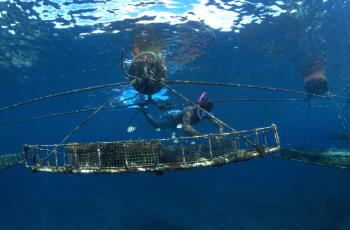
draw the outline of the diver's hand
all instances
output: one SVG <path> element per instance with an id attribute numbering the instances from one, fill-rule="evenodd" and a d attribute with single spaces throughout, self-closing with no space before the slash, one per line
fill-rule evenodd
<path id="1" fill-rule="evenodd" d="M 138 110 L 144 113 L 148 112 L 146 111 L 148 110 L 144 107 L 139 106 L 141 107 L 137 108 Z"/>
<path id="2" fill-rule="evenodd" d="M 223 134 L 224 130 L 224 128 L 220 123 L 218 126 L 218 132 L 221 134 Z"/>
<path id="3" fill-rule="evenodd" d="M 157 106 L 160 110 L 165 111 L 169 110 L 171 108 L 171 104 L 167 102 L 163 103 L 157 103 Z"/>
<path id="4" fill-rule="evenodd" d="M 153 99 L 152 100 L 152 96 L 148 96 L 147 101 L 146 99 L 145 104 L 150 104 L 155 103 Z"/>
<path id="5" fill-rule="evenodd" d="M 147 112 L 146 107 L 146 103 L 142 103 L 138 104 L 138 108 L 137 106 L 136 109 L 144 113 L 146 113 Z"/>
<path id="6" fill-rule="evenodd" d="M 218 132 L 219 132 L 217 136 L 216 137 L 217 139 L 221 139 L 225 136 L 223 134 L 224 132 L 224 127 L 222 125 L 218 125 Z"/>

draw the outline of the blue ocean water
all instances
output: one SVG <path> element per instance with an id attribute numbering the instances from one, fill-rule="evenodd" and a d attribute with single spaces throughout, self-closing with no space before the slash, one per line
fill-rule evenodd
<path id="1" fill-rule="evenodd" d="M 315 67 L 313 61 L 321 59 L 326 62 L 320 66 L 329 82 L 331 94 L 340 95 L 350 82 L 349 54 L 350 46 L 350 2 L 338 0 L 308 1 L 251 1 L 195 0 L 131 1 L 21 0 L 0 0 L 0 107 L 37 97 L 72 89 L 127 80 L 120 70 L 120 50 L 125 48 L 127 63 L 139 50 L 150 49 L 162 53 L 166 60 L 169 80 L 194 80 L 224 82 L 258 85 L 303 91 L 305 72 Z M 83 175 L 32 173 L 23 166 L 13 167 L 0 172 L 0 229 L 279 229 L 350 229 L 350 171 L 311 165 L 267 156 L 249 161 L 212 168 L 173 172 L 167 172 L 162 177 L 151 174 Z M 335 134 L 344 132 L 344 128 L 330 100 L 314 97 L 309 100 L 297 94 L 247 89 L 184 85 L 174 85 L 175 89 L 195 101 L 203 90 L 213 99 L 305 99 L 304 101 L 263 101 L 220 103 L 214 105 L 214 114 L 237 130 L 243 130 L 277 124 L 282 146 L 296 145 L 306 148 L 349 148 L 349 140 L 331 138 Z M 173 129 L 157 133 L 140 113 L 129 123 L 136 127 L 134 132 L 127 132 L 128 124 L 135 111 L 129 107 L 101 111 L 68 141 L 82 142 L 171 137 Z M 0 133 L 0 154 L 21 152 L 24 144 L 55 144 L 87 117 L 87 112 L 73 115 L 43 119 L 14 125 L 2 125 Z M 43 101 L 0 112 L 1 122 L 9 122 L 43 114 L 97 107 L 121 88 L 75 94 Z M 205 121 L 194 127 L 203 132 L 216 132 L 215 127 Z M 350 117 L 350 109 L 344 99 L 335 98 L 346 118 Z M 171 102 L 182 103 L 180 99 L 168 92 Z M 182 132 L 178 130 L 175 135 L 182 136 Z"/>

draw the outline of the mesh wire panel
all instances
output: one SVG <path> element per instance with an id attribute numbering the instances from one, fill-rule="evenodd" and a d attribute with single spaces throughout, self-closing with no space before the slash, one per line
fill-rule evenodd
<path id="1" fill-rule="evenodd" d="M 70 163 L 73 168 L 82 167 L 98 167 L 100 166 L 99 162 L 97 145 L 81 144 L 75 144 L 77 145 L 67 146 L 70 152 L 69 157 Z"/>
<path id="2" fill-rule="evenodd" d="M 65 146 L 69 153 L 71 165 L 74 168 L 88 168 L 92 167 L 101 168 L 117 168 L 140 167 L 146 167 L 155 166 L 159 160 L 159 155 L 162 148 L 161 147 L 160 142 L 154 141 L 142 141 L 138 142 L 127 142 L 123 143 L 119 142 L 113 143 L 101 143 L 79 144 Z"/>
<path id="3" fill-rule="evenodd" d="M 119 143 L 111 143 L 111 145 L 101 145 L 99 146 L 101 155 L 101 167 L 109 168 L 118 167 L 125 167 L 126 165 L 124 146 L 123 144 Z"/>
<path id="4" fill-rule="evenodd" d="M 236 140 L 233 138 L 227 138 L 217 139 L 213 138 L 212 140 L 211 138 L 212 154 L 215 157 L 221 156 L 223 151 L 225 151 L 225 154 L 230 154 L 237 153 Z"/>

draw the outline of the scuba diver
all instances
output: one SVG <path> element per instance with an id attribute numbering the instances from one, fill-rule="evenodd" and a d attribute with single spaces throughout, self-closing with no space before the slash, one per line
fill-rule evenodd
<path id="1" fill-rule="evenodd" d="M 185 133 L 191 136 L 197 136 L 202 134 L 192 127 L 193 125 L 207 119 L 218 127 L 219 133 L 223 133 L 223 127 L 220 123 L 210 116 L 207 115 L 196 106 L 188 106 L 180 110 L 167 110 L 163 112 L 158 120 L 149 113 L 144 104 L 137 108 L 143 113 L 145 117 L 152 126 L 157 129 L 166 128 L 174 129 L 178 128 L 182 128 Z M 200 96 L 197 105 L 209 113 L 213 110 L 213 102 L 207 99 L 205 91 Z M 156 103 L 151 100 L 147 102 L 147 104 L 152 103 Z M 155 105 L 161 109 L 157 104 Z"/>
<path id="2" fill-rule="evenodd" d="M 165 108 L 156 102 L 161 101 L 165 101 L 169 98 L 163 94 L 166 92 L 163 88 L 167 78 L 167 70 L 164 57 L 159 53 L 148 51 L 144 51 L 137 54 L 132 61 L 128 71 L 125 70 L 123 62 L 124 58 L 124 50 L 122 50 L 121 61 L 122 72 L 128 77 L 134 90 L 133 94 L 138 96 L 136 99 L 124 101 L 123 104 L 134 104 L 133 108 L 137 108 L 143 113 L 145 117 L 152 126 L 157 129 L 166 128 L 174 129 L 178 128 L 182 128 L 187 135 L 194 136 L 200 135 L 202 134 L 192 127 L 193 125 L 203 120 L 207 119 L 209 120 L 218 127 L 220 133 L 223 133 L 223 125 L 212 116 L 210 116 L 201 110 L 202 109 L 209 113 L 213 110 L 213 102 L 207 99 L 207 95 L 205 91 L 200 95 L 197 106 L 188 106 L 180 110 L 169 110 L 169 105 Z M 146 104 L 153 104 L 161 110 L 163 111 L 158 120 L 152 116 L 146 108 Z M 123 92 L 122 96 L 117 98 L 119 100 L 125 98 L 125 92 Z M 145 102 L 138 103 L 140 100 Z M 131 133 L 134 129 L 130 129 Z M 135 107 L 135 101 L 137 104 Z"/>

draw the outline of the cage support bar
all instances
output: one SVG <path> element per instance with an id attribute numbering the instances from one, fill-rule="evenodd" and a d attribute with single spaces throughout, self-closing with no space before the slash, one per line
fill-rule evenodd
<path id="1" fill-rule="evenodd" d="M 335 99 L 332 100 L 332 101 L 336 112 L 339 120 L 345 131 L 345 134 L 348 140 L 349 142 L 350 140 L 350 133 L 349 135 L 350 127 L 348 121 L 345 116 L 343 112 Z"/>
<path id="2" fill-rule="evenodd" d="M 7 106 L 0 108 L 0 112 L 1 112 L 15 108 L 21 106 L 28 104 L 34 103 L 36 102 L 45 100 L 53 98 L 67 95 L 72 94 L 78 93 L 91 91 L 105 88 L 109 88 L 122 85 L 126 85 L 130 83 L 128 82 L 117 82 L 119 83 L 115 83 L 99 85 L 83 88 L 66 91 L 53 94 L 39 97 L 25 101 L 24 101 Z"/>
<path id="3" fill-rule="evenodd" d="M 247 84 L 233 83 L 215 82 L 199 81 L 179 80 L 170 80 L 165 82 L 168 84 L 179 84 L 198 85 L 202 85 L 219 86 L 232 87 L 241 88 L 260 89 L 258 90 L 274 91 L 287 93 L 291 93 L 301 95 L 308 96 L 321 97 L 319 98 L 329 99 L 333 97 L 343 98 L 346 99 L 350 99 L 349 97 L 338 95 L 333 94 L 329 95 L 325 95 L 313 94 L 302 91 L 295 90 L 282 88 L 271 87 L 267 86 L 253 85 Z"/>

